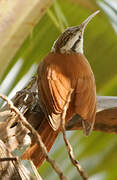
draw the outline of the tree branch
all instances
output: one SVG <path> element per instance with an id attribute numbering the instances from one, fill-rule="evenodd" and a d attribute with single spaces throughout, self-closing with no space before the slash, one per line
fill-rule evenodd
<path id="1" fill-rule="evenodd" d="M 108 133 L 113 133 L 117 134 L 117 97 L 111 96 L 97 96 L 97 107 L 96 118 L 93 131 L 94 130 L 97 131 L 107 132 Z M 27 119 L 31 124 L 32 122 L 34 123 L 33 126 L 37 128 L 38 127 L 39 119 L 43 120 L 44 116 L 38 103 L 32 111 L 29 110 L 25 115 Z M 75 115 L 66 125 L 66 130 L 83 130 L 81 121 L 82 119 L 79 115 Z"/>
<path id="2" fill-rule="evenodd" d="M 109 96 L 110 97 L 106 96 L 97 96 L 98 105 L 97 106 L 96 120 L 95 121 L 94 128 L 93 130 L 105 132 L 109 133 L 113 133 L 117 134 L 117 97 Z M 66 129 L 69 130 L 82 130 L 82 125 L 81 120 L 82 120 L 80 116 L 79 115 L 75 115 L 68 123 L 66 126 Z"/>

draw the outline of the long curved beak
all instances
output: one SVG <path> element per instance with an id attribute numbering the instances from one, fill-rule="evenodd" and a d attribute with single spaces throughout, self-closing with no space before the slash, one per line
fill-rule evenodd
<path id="1" fill-rule="evenodd" d="M 80 26 L 81 31 L 85 31 L 84 30 L 87 25 L 95 15 L 97 15 L 100 11 L 101 10 L 97 10 L 97 11 L 90 15 Z"/>

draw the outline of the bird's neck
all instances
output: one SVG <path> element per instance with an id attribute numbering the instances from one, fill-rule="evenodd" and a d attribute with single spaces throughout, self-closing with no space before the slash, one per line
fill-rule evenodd
<path id="1" fill-rule="evenodd" d="M 83 54 L 83 38 L 80 40 L 81 41 L 77 40 L 72 47 L 72 51 L 74 52 Z"/>
<path id="2" fill-rule="evenodd" d="M 71 40 L 66 43 L 66 44 L 62 46 L 60 45 L 64 43 L 57 43 L 57 40 L 55 41 L 52 47 L 51 52 L 65 54 L 63 53 L 67 54 L 74 53 L 79 53 L 83 54 L 83 39 L 82 37 L 79 41 L 79 39 L 75 41 L 74 39 Z"/>

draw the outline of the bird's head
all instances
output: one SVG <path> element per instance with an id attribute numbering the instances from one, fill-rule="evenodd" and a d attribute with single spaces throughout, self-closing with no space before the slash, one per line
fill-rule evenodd
<path id="1" fill-rule="evenodd" d="M 79 53 L 83 53 L 83 38 L 84 30 L 86 26 L 93 17 L 98 13 L 99 13 L 99 10 L 97 11 L 92 14 L 79 26 L 70 27 L 65 30 L 54 43 L 51 51 L 53 52 L 66 53 L 74 52 Z"/>

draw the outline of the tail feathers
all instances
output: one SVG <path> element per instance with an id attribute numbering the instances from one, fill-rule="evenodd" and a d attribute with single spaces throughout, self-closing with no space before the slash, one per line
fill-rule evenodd
<path id="1" fill-rule="evenodd" d="M 94 125 L 86 120 L 82 120 L 83 130 L 84 134 L 87 136 L 89 136 L 92 130 L 93 126 Z"/>
<path id="2" fill-rule="evenodd" d="M 49 151 L 51 148 L 54 142 L 55 141 L 58 134 L 58 131 L 54 131 L 50 125 L 49 124 L 47 120 L 45 120 L 47 119 L 43 120 L 38 130 L 38 132 L 40 135 L 42 139 L 42 140 L 46 147 L 48 152 L 49 152 Z M 35 165 L 35 166 L 39 168 L 45 159 L 45 158 L 41 149 L 41 147 L 36 144 L 34 144 L 34 145 L 30 147 L 26 150 L 22 156 L 22 159 L 28 159 L 32 160 Z"/>
<path id="3" fill-rule="evenodd" d="M 95 121 L 96 109 L 96 105 L 95 103 L 94 109 L 92 115 L 92 117 L 89 122 L 89 120 L 82 120 L 83 130 L 85 135 L 88 136 L 89 136 L 91 132 L 93 129 Z"/>

